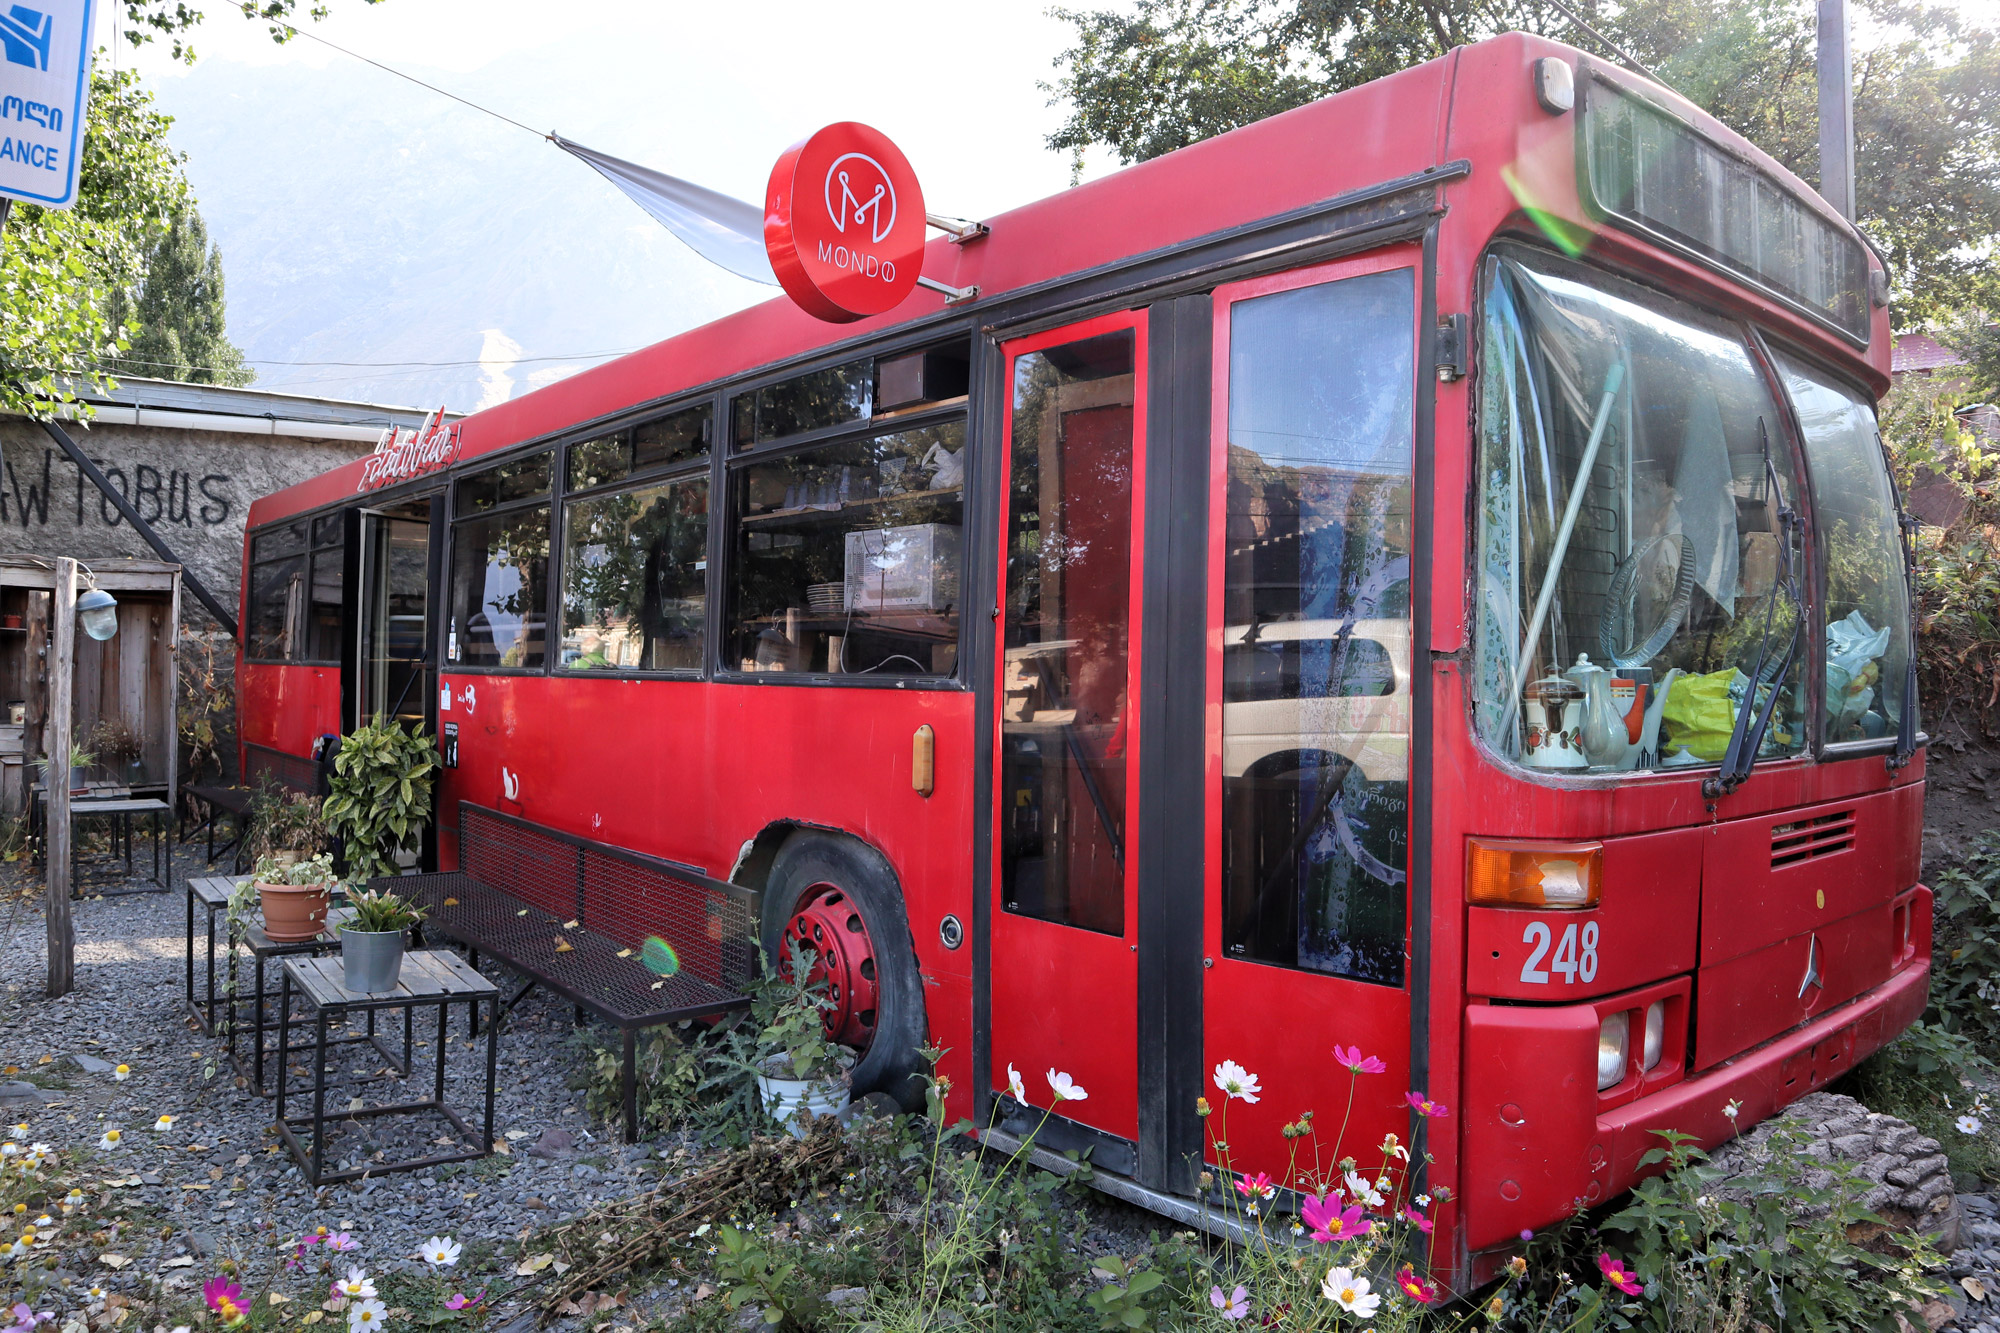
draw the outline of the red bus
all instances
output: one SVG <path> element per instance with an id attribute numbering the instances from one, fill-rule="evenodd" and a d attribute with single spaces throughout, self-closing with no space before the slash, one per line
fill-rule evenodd
<path id="1" fill-rule="evenodd" d="M 1660 1128 L 1715 1143 L 1838 1075 L 1912 1022 L 1926 1000 L 1931 895 L 1917 881 L 1924 764 L 1914 698 L 1907 565 L 1873 403 L 1889 382 L 1885 272 L 1859 233 L 1778 164 L 1671 92 L 1557 43 L 1508 34 L 990 219 L 990 236 L 930 242 L 926 275 L 976 296 L 917 295 L 891 314 L 832 327 L 777 299 L 470 416 L 420 476 L 358 461 L 252 506 L 239 683 L 243 741 L 295 755 L 379 712 L 448 736 L 432 865 L 451 869 L 461 801 L 682 863 L 762 891 L 764 941 L 818 925 L 860 1087 L 911 1097 L 924 1041 L 942 1048 L 952 1110 L 1016 1136 L 1056 1105 L 1040 1143 L 1090 1151 L 1104 1189 L 1193 1218 L 1213 1069 L 1233 1060 L 1262 1080 L 1259 1101 L 1231 1103 L 1232 1165 L 1281 1174 L 1298 1113 L 1337 1123 L 1351 1083 L 1335 1044 L 1385 1063 L 1359 1084 L 1348 1142 L 1398 1133 L 1426 1148 L 1447 1265 L 1476 1274 L 1519 1234 L 1628 1187 Z M 1089 1097 L 1055 1104 L 1043 1071 L 1066 1072 Z M 1448 1119 L 1413 1117 L 1406 1089 L 1450 1106 Z"/>

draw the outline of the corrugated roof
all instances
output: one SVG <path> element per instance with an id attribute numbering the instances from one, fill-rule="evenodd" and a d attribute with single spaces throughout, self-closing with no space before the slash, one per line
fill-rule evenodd
<path id="1" fill-rule="evenodd" d="M 1920 334 L 1905 334 L 1897 337 L 1892 345 L 1891 374 L 1899 374 L 1908 371 L 1929 371 L 1967 364 L 1963 356 L 1926 335 Z"/>
<path id="2" fill-rule="evenodd" d="M 96 404 L 184 411 L 221 415 L 333 424 L 413 427 L 423 423 L 427 409 L 271 392 L 263 390 L 120 376 L 115 389 L 103 393 L 78 384 L 71 387 L 81 398 Z"/>

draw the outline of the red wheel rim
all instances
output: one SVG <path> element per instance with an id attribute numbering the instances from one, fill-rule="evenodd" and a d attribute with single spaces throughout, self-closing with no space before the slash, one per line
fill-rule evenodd
<path id="1" fill-rule="evenodd" d="M 862 916 L 844 890 L 833 884 L 819 883 L 807 890 L 783 932 L 782 945 L 788 960 L 794 941 L 812 951 L 815 959 L 808 980 L 825 983 L 830 1007 L 826 1016 L 826 1031 L 833 1040 L 861 1051 L 867 1050 L 875 1033 L 878 997 L 877 968 L 874 945 Z"/>

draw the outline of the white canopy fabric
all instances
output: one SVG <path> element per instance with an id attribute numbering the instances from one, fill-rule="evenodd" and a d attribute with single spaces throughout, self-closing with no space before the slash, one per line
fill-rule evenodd
<path id="1" fill-rule="evenodd" d="M 564 150 L 591 166 L 646 212 L 703 257 L 740 277 L 772 286 L 779 285 L 765 250 L 762 212 L 756 206 L 681 179 L 603 154 L 553 134 L 548 137 Z"/>

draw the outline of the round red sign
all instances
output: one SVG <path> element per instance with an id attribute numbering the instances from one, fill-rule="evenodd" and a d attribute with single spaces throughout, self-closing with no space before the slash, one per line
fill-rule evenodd
<path id="1" fill-rule="evenodd" d="M 911 292 L 921 272 L 927 217 L 919 183 L 906 158 L 886 136 L 864 124 L 845 122 L 827 126 L 784 152 L 773 169 L 767 188 L 764 235 L 772 266 L 784 290 L 804 311 L 829 322 L 850 322 L 892 309 Z"/>

